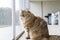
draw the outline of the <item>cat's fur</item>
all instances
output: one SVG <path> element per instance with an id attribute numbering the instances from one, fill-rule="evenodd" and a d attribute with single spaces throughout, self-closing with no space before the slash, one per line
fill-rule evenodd
<path id="1" fill-rule="evenodd" d="M 33 16 L 33 12 L 32 14 L 31 12 L 27 10 L 26 12 L 26 10 L 22 10 L 22 13 L 21 11 L 20 16 L 24 25 L 24 27 L 26 30 L 29 29 L 29 34 L 31 39 L 34 40 L 53 40 L 51 39 L 56 40 L 54 37 L 56 36 L 53 37 L 49 36 L 49 34 L 47 24 L 45 20 L 41 18 L 34 15 Z"/>

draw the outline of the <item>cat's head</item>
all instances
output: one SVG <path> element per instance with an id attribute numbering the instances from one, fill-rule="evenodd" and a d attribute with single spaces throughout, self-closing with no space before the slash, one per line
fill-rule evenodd
<path id="1" fill-rule="evenodd" d="M 29 10 L 22 10 L 20 14 L 20 16 L 22 19 L 26 19 L 31 17 L 34 16 Z"/>

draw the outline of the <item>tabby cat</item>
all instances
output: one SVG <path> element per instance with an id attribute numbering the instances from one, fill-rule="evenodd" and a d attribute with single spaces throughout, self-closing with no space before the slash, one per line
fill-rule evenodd
<path id="1" fill-rule="evenodd" d="M 48 27 L 47 27 L 47 22 L 44 19 L 40 18 L 41 17 L 36 16 L 28 10 L 23 10 L 21 11 L 20 15 L 22 22 L 23 23 L 24 27 L 27 30 L 29 29 L 29 36 L 30 36 L 31 40 L 58 40 L 58 39 L 55 39 L 55 36 L 49 36 Z M 57 38 L 57 37 L 56 37 Z M 60 40 L 60 39 L 59 40 Z"/>

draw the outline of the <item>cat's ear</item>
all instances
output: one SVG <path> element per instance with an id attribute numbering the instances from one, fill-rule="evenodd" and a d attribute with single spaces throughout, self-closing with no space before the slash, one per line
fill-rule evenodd
<path id="1" fill-rule="evenodd" d="M 30 10 L 27 10 L 28 13 L 31 13 Z"/>
<path id="2" fill-rule="evenodd" d="M 28 13 L 32 13 L 29 11 L 29 9 L 24 10 Z"/>

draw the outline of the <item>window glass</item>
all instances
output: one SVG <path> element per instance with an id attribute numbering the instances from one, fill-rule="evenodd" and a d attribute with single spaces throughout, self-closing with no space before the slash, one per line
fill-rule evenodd
<path id="1" fill-rule="evenodd" d="M 12 30 L 12 7 L 11 3 L 12 5 L 12 0 L 0 0 L 0 40 L 12 40 L 12 33 L 13 35 Z"/>

